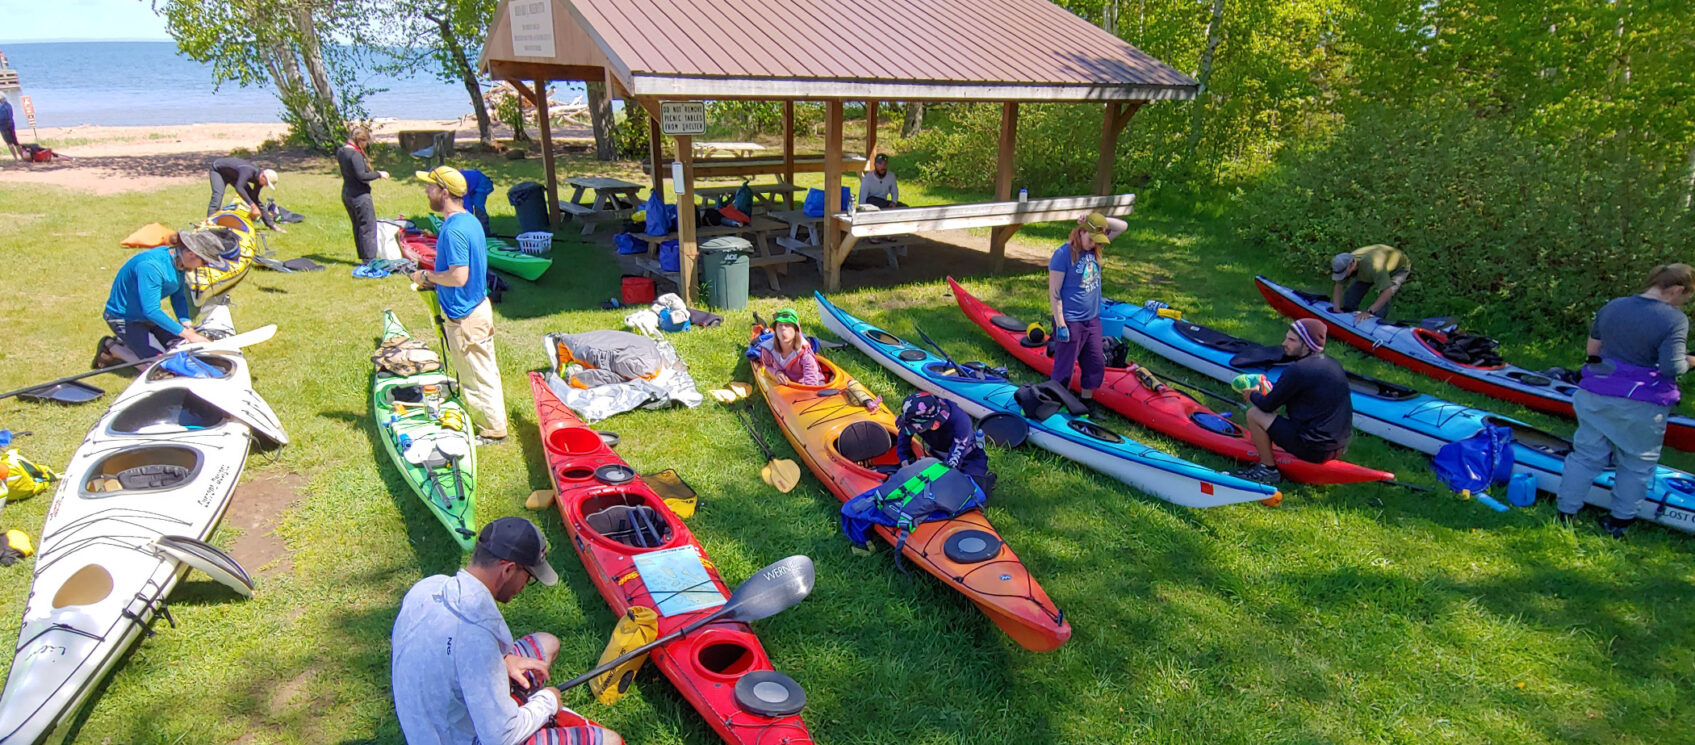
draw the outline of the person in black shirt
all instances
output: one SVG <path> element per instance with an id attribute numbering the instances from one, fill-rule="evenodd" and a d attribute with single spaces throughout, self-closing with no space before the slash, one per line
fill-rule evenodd
<path id="1" fill-rule="evenodd" d="M 1275 464 L 1273 444 L 1304 461 L 1319 463 L 1341 457 L 1351 439 L 1351 393 L 1345 372 L 1338 362 L 1323 353 L 1327 333 L 1325 325 L 1316 319 L 1300 319 L 1292 324 L 1282 343 L 1285 358 L 1294 360 L 1282 366 L 1280 376 L 1268 393 L 1253 387 L 1241 392 L 1249 405 L 1246 412 L 1247 428 L 1258 452 L 1260 463 L 1232 475 L 1262 483 L 1275 484 L 1283 478 Z M 1280 408 L 1286 412 L 1281 416 L 1275 414 Z"/>
<path id="2" fill-rule="evenodd" d="M 233 187 L 238 195 L 247 202 L 254 216 L 261 217 L 267 227 L 279 233 L 287 232 L 276 224 L 270 212 L 264 209 L 258 192 L 265 187 L 275 187 L 278 176 L 275 170 L 258 168 L 249 161 L 231 157 L 214 159 L 209 172 L 211 195 L 207 215 L 209 216 L 222 208 L 226 186 Z"/>
<path id="3" fill-rule="evenodd" d="M 356 126 L 351 130 L 349 142 L 338 149 L 336 154 L 343 182 L 341 198 L 350 219 L 358 258 L 362 264 L 378 257 L 378 242 L 376 216 L 370 183 L 376 180 L 390 178 L 389 172 L 372 170 L 367 152 L 371 136 L 368 127 Z"/>

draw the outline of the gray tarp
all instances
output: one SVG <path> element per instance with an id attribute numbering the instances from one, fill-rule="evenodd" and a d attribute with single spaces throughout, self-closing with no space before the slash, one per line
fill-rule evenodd
<path id="1" fill-rule="evenodd" d="M 675 349 L 669 342 L 622 331 L 607 330 L 575 334 L 555 333 L 544 336 L 544 348 L 550 362 L 547 383 L 567 406 L 590 424 L 639 407 L 661 408 L 675 402 L 693 409 L 703 403 L 703 397 Z M 578 364 L 568 364 L 564 372 L 586 388 L 573 386 L 560 376 L 559 344 L 566 347 Z"/>

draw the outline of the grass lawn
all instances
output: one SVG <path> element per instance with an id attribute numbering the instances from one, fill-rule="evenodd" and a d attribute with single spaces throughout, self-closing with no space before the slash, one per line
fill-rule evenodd
<path id="1" fill-rule="evenodd" d="M 1074 639 L 1050 655 L 1022 651 L 967 602 L 921 573 L 903 577 L 888 551 L 856 557 L 837 531 L 837 502 L 810 475 L 787 496 L 760 483 L 761 456 L 729 410 L 710 402 L 698 409 L 631 412 L 599 426 L 622 433 L 621 454 L 643 473 L 675 466 L 704 497 L 690 525 L 732 585 L 778 557 L 805 552 L 818 563 L 818 589 L 805 603 L 756 625 L 774 664 L 808 689 L 806 719 L 819 743 L 1181 743 L 1388 742 L 1665 743 L 1695 739 L 1689 696 L 1695 678 L 1695 557 L 1690 536 L 1644 526 L 1619 543 L 1591 528 L 1557 529 L 1549 504 L 1500 514 L 1441 492 L 1421 494 L 1384 486 L 1288 487 L 1283 507 L 1177 508 L 1035 448 L 992 455 L 1002 481 L 987 514 L 1074 624 Z M 402 593 L 420 577 L 458 567 L 459 552 L 386 461 L 369 416 L 368 373 L 382 308 L 395 308 L 414 330 L 427 329 L 421 304 L 400 280 L 351 279 L 353 249 L 330 160 L 308 173 L 290 172 L 280 201 L 309 219 L 270 241 L 281 257 L 313 256 L 328 272 L 286 275 L 256 270 L 233 293 L 238 327 L 277 323 L 277 337 L 248 350 L 257 384 L 295 440 L 275 459 L 253 456 L 238 501 L 256 485 L 299 489 L 276 530 L 289 552 L 258 572 L 258 594 L 245 603 L 197 573 L 177 589 L 172 609 L 179 626 L 141 643 L 96 695 L 76 741 L 143 744 L 401 742 L 388 694 L 389 631 Z M 129 254 L 117 241 L 144 222 L 186 223 L 200 216 L 204 184 L 98 197 L 31 187 L 0 186 L 0 244 L 7 252 L 0 390 L 83 370 L 104 325 L 98 316 L 112 275 Z M 618 327 L 622 313 L 595 307 L 617 291 L 619 272 L 602 246 L 559 244 L 555 268 L 536 285 L 519 280 L 495 313 L 513 442 L 480 450 L 480 520 L 527 513 L 547 530 L 564 583 L 527 592 L 505 610 L 513 631 L 549 630 L 564 640 L 556 680 L 591 666 L 614 622 L 567 544 L 557 512 L 525 513 L 524 496 L 549 485 L 524 372 L 544 366 L 543 332 Z M 1221 214 L 1187 214 L 1155 203 L 1139 211 L 1107 259 L 1108 294 L 1126 300 L 1157 298 L 1228 331 L 1274 340 L 1284 325 L 1252 289 L 1251 275 L 1274 262 L 1238 249 Z M 957 312 L 942 283 L 845 290 L 840 305 L 904 335 L 919 322 L 955 356 L 1017 365 Z M 577 691 L 568 702 L 637 743 L 714 743 L 715 735 L 650 666 L 629 698 L 608 708 Z M 64 464 L 103 406 L 62 408 L 0 401 L 0 427 L 35 431 L 17 446 L 45 464 Z M 749 376 L 740 356 L 749 314 L 732 312 L 723 327 L 672 337 L 703 387 Z M 1007 312 L 1033 319 L 1044 312 L 1045 276 L 970 277 L 970 289 Z M 1338 354 L 1348 366 L 1569 432 L 1572 425 L 1438 385 L 1346 350 Z M 1425 457 L 1361 435 L 1349 457 L 1430 486 Z M 15 638 L 32 562 L 0 570 L 0 637 Z M 856 351 L 840 350 L 834 359 L 895 402 L 910 389 Z M 412 179 L 377 184 L 379 214 L 423 211 L 423 189 Z M 489 205 L 510 231 L 504 187 L 540 173 L 538 162 L 486 162 L 499 187 Z M 37 534 L 51 499 L 10 504 L 2 522 Z M 1513 340 L 1515 352 L 1551 364 L 1574 340 Z M 1227 463 L 1103 415 L 1109 425 L 1219 468 Z M 782 456 L 795 457 L 761 404 L 757 423 Z M 812 302 L 755 300 L 765 317 L 787 304 L 816 321 Z M 593 162 L 566 160 L 561 174 L 619 175 Z M 907 183 L 906 196 L 921 203 L 940 196 Z M 226 525 L 214 542 L 231 547 L 242 531 Z M 128 380 L 108 376 L 92 381 L 115 392 Z M 1057 245 L 1059 225 L 1029 234 Z"/>

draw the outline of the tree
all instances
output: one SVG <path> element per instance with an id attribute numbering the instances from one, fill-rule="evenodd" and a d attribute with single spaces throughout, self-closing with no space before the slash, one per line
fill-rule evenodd
<path id="1" fill-rule="evenodd" d="M 904 112 L 904 119 L 901 134 L 903 139 L 917 136 L 922 131 L 925 103 L 921 101 L 914 101 L 903 104 Z"/>
<path id="2" fill-rule="evenodd" d="M 589 81 L 586 85 L 586 97 L 595 143 L 596 159 L 603 161 L 615 160 L 617 149 L 613 129 L 613 116 L 611 99 L 607 94 L 605 82 Z"/>
<path id="3" fill-rule="evenodd" d="M 479 139 L 484 146 L 492 148 L 495 144 L 491 118 L 472 59 L 480 56 L 479 43 L 485 38 L 496 8 L 496 0 L 393 0 L 387 12 L 372 16 L 373 36 L 386 46 L 397 46 L 405 50 L 381 69 L 394 74 L 405 74 L 416 70 L 422 64 L 428 64 L 433 75 L 446 82 L 459 82 L 463 84 L 478 125 Z"/>

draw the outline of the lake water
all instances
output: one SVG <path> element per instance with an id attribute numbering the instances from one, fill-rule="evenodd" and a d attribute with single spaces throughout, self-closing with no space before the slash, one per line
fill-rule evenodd
<path id="1" fill-rule="evenodd" d="M 216 87 L 210 67 L 178 55 L 173 42 L 55 42 L 51 43 L 11 43 L 0 46 L 22 81 L 22 94 L 32 97 L 39 128 L 84 125 L 169 125 L 222 122 L 279 122 L 281 105 L 269 87 L 240 87 L 232 82 Z M 361 82 L 366 88 L 385 89 L 367 96 L 364 106 L 370 116 L 409 119 L 450 119 L 471 113 L 471 105 L 462 83 L 441 81 L 429 75 L 400 78 L 367 70 L 360 73 Z M 567 102 L 582 91 L 579 83 L 556 83 L 554 98 Z M 16 115 L 20 129 L 27 125 L 20 109 Z"/>

